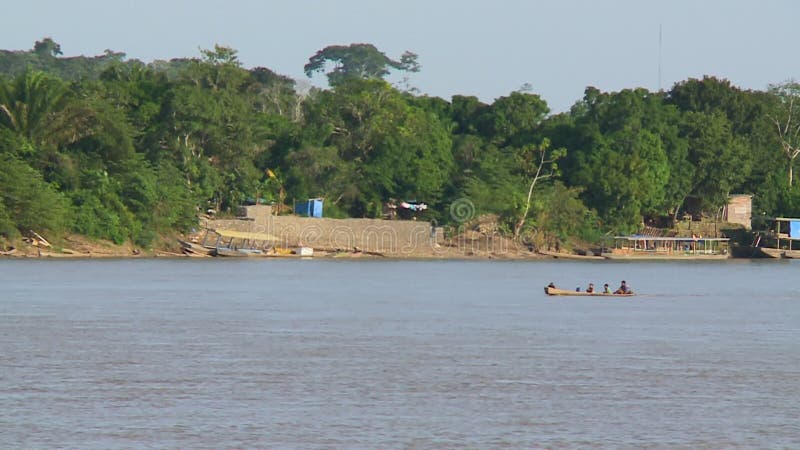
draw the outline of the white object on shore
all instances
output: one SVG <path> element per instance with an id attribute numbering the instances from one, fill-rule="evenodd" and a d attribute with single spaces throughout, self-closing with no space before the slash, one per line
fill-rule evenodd
<path id="1" fill-rule="evenodd" d="M 296 250 L 296 254 L 299 256 L 309 256 L 307 257 L 313 256 L 314 250 L 313 252 L 313 248 L 309 247 L 298 247 Z"/>

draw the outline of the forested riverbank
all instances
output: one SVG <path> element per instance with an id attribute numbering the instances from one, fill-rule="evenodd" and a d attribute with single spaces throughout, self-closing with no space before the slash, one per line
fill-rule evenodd
<path id="1" fill-rule="evenodd" d="M 328 46 L 310 57 L 305 69 L 309 77 L 328 76 L 329 89 L 297 89 L 297 82 L 263 67 L 243 68 L 235 49 L 217 46 L 194 57 L 142 63 L 113 50 L 96 57 L 63 57 L 60 45 L 47 37 L 26 51 L 0 51 L 0 236 L 11 242 L 34 230 L 53 239 L 74 234 L 145 248 L 160 247 L 174 235 L 197 227 L 197 215 L 210 209 L 219 214 L 233 213 L 240 204 L 256 201 L 287 205 L 309 198 L 324 198 L 327 217 L 381 217 L 386 202 L 416 200 L 429 205 L 418 217 L 460 231 L 482 218 L 493 217 L 494 232 L 533 246 L 595 241 L 605 234 L 633 232 L 644 223 L 672 221 L 686 214 L 715 218 L 731 193 L 753 194 L 754 216 L 800 216 L 800 190 L 793 181 L 793 166 L 800 149 L 800 85 L 781 80 L 763 90 L 742 90 L 720 76 L 688 79 L 658 93 L 635 87 L 617 92 L 603 92 L 588 86 L 568 112 L 554 114 L 530 85 L 487 103 L 467 94 L 445 99 L 419 95 L 413 88 L 413 73 L 423 69 L 410 51 L 393 60 L 370 44 Z M 392 85 L 384 80 L 390 72 L 406 72 L 408 84 Z"/>

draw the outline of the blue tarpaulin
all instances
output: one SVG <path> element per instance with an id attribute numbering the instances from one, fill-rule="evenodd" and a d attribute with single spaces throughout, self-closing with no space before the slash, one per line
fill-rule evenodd
<path id="1" fill-rule="evenodd" d="M 791 221 L 790 222 L 790 230 L 789 234 L 790 238 L 800 238 L 800 220 L 793 220 Z"/>

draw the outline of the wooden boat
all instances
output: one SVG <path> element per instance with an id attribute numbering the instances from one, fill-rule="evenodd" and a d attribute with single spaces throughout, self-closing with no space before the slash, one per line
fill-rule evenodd
<path id="1" fill-rule="evenodd" d="M 642 235 L 632 235 L 628 236 L 614 236 L 614 245 L 602 252 L 602 256 L 608 259 L 631 260 L 724 260 L 730 257 L 728 250 L 728 238 L 676 237 L 657 237 Z"/>
<path id="2" fill-rule="evenodd" d="M 214 255 L 214 249 L 199 244 L 184 240 L 178 239 L 178 241 L 181 246 L 183 253 L 189 256 L 196 256 L 205 257 Z"/>
<path id="3" fill-rule="evenodd" d="M 800 259 L 800 249 L 784 249 L 780 248 L 758 247 L 758 249 L 762 255 L 771 258 Z"/>
<path id="4" fill-rule="evenodd" d="M 250 249 L 244 248 L 240 249 L 232 248 L 220 247 L 215 250 L 215 255 L 221 257 L 242 257 L 263 256 L 264 254 L 261 250 L 255 249 Z"/>
<path id="5" fill-rule="evenodd" d="M 800 231 L 800 219 L 779 217 L 773 219 L 774 225 L 772 230 L 760 233 L 758 238 L 754 245 L 762 256 L 773 258 L 800 259 Z"/>
<path id="6" fill-rule="evenodd" d="M 636 294 L 632 292 L 625 294 L 619 294 L 596 292 L 575 291 L 569 290 L 560 289 L 547 286 L 543 288 L 547 295 L 554 296 L 590 296 L 613 297 L 628 297 L 633 296 Z"/>
<path id="7" fill-rule="evenodd" d="M 214 256 L 227 257 L 240 257 L 269 256 L 269 250 L 274 250 L 273 243 L 279 241 L 276 237 L 268 233 L 252 232 L 242 232 L 233 230 L 219 229 L 210 229 L 209 231 L 217 235 L 216 243 L 211 246 Z"/>
<path id="8" fill-rule="evenodd" d="M 584 260 L 602 260 L 607 259 L 603 256 L 591 255 L 585 255 L 569 253 L 555 252 L 543 250 L 539 250 L 538 253 L 544 256 L 549 256 L 558 259 Z"/>

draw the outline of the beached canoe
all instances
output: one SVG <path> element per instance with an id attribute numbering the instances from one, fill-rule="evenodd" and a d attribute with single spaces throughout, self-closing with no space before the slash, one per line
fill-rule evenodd
<path id="1" fill-rule="evenodd" d="M 567 290 L 549 287 L 545 287 L 544 290 L 547 295 L 556 296 L 591 296 L 614 297 L 627 297 L 636 295 L 632 292 L 627 294 L 607 294 L 600 292 L 596 292 L 588 293 L 590 292 Z"/>

